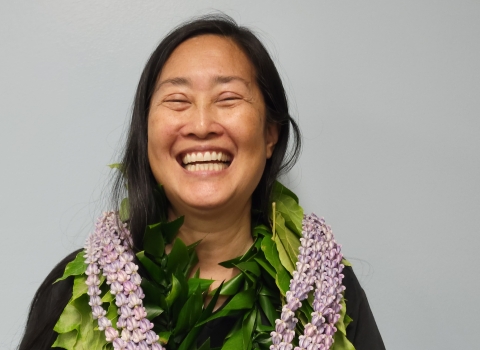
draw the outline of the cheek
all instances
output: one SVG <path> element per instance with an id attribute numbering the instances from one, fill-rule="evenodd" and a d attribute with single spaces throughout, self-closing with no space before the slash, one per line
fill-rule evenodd
<path id="1" fill-rule="evenodd" d="M 242 111 L 236 115 L 229 117 L 230 122 L 228 128 L 237 140 L 242 143 L 243 147 L 249 148 L 255 148 L 257 152 L 264 151 L 265 146 L 259 149 L 260 145 L 265 145 L 265 118 L 262 108 L 250 108 L 247 110 Z"/>
<path id="2" fill-rule="evenodd" d="M 148 147 L 148 156 L 149 160 L 152 170 L 159 169 L 160 165 L 159 163 L 164 161 L 168 158 L 170 145 L 171 145 L 173 137 L 172 129 L 168 127 L 168 124 L 162 123 L 160 118 L 153 117 L 149 117 L 148 128 L 148 133 L 147 131 L 148 139 L 147 143 Z"/>

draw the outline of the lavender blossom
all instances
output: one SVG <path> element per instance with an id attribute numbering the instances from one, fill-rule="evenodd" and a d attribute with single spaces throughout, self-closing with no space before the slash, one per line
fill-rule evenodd
<path id="1" fill-rule="evenodd" d="M 147 316 L 142 300 L 145 296 L 141 287 L 141 276 L 137 273 L 138 267 L 133 261 L 133 253 L 131 252 L 132 240 L 125 223 L 118 226 L 120 222 L 117 213 L 109 212 L 104 214 L 96 223 L 95 232 L 87 238 L 85 249 L 85 261 L 88 265 L 86 272 L 88 289 L 87 293 L 90 297 L 89 305 L 91 306 L 93 319 L 98 319 L 98 328 L 105 331 L 106 340 L 112 343 L 115 350 L 165 350 L 158 342 L 159 336 L 152 331 L 153 325 L 146 317 Z M 119 318 L 116 325 L 118 329 L 113 328 L 111 321 L 106 317 L 106 311 L 102 308 L 99 272 L 105 276 L 106 282 L 110 287 L 110 291 L 115 297 L 115 302 L 118 307 Z"/>
<path id="2" fill-rule="evenodd" d="M 295 327 L 298 321 L 295 317 L 295 311 L 302 305 L 302 301 L 306 299 L 315 286 L 313 309 L 311 316 L 311 322 L 305 325 L 304 334 L 299 337 L 299 346 L 295 346 L 295 350 L 328 350 L 333 343 L 333 336 L 336 330 L 335 324 L 340 318 L 339 314 L 341 307 L 342 294 L 345 288 L 341 283 L 344 276 L 341 273 L 344 267 L 341 263 L 342 257 L 340 246 L 334 241 L 330 226 L 325 225 L 324 219 L 320 219 L 314 214 L 304 217 L 302 224 L 302 237 L 300 241 L 299 254 L 296 269 L 290 282 L 290 289 L 286 294 L 286 302 L 282 309 L 281 318 L 275 321 L 275 331 L 271 332 L 272 340 L 271 350 L 293 349 L 291 343 L 293 339 Z"/>

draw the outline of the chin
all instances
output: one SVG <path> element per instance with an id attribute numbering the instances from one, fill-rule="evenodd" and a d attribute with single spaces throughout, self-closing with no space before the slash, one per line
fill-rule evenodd
<path id="1" fill-rule="evenodd" d="M 203 195 L 197 192 L 197 195 L 192 198 L 186 198 L 184 202 L 187 207 L 193 208 L 197 210 L 212 210 L 217 209 L 224 208 L 228 202 L 228 199 L 222 196 L 218 196 L 218 192 L 212 195 Z"/>

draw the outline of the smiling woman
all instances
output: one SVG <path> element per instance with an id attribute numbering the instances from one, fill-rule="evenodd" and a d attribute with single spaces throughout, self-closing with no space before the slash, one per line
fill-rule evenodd
<path id="1" fill-rule="evenodd" d="M 147 63 L 138 86 L 129 134 L 113 193 L 114 203 L 120 210 L 103 213 L 83 252 L 75 252 L 59 264 L 46 279 L 33 300 L 25 335 L 19 349 L 45 349 L 53 347 L 68 349 L 294 349 L 385 349 L 364 294 L 333 236 L 330 227 L 313 214 L 304 217 L 296 195 L 275 181 L 279 174 L 294 164 L 300 149 L 299 129 L 290 115 L 283 85 L 269 54 L 252 32 L 225 16 L 211 16 L 193 20 L 176 28 L 162 41 Z M 293 136 L 292 152 L 287 155 L 290 132 Z"/>

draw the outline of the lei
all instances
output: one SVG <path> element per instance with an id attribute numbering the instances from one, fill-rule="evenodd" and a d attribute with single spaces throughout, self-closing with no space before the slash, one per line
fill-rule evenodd
<path id="1" fill-rule="evenodd" d="M 183 217 L 171 222 L 146 226 L 144 237 L 144 250 L 136 253 L 136 258 L 145 272 L 141 278 L 131 248 L 132 244 L 128 229 L 115 212 L 106 212 L 97 222 L 95 232 L 87 240 L 85 251 L 78 254 L 75 260 L 68 264 L 60 280 L 74 275 L 73 295 L 54 328 L 58 336 L 53 346 L 71 350 L 89 349 L 192 350 L 211 350 L 209 339 L 203 344 L 196 344 L 198 334 L 207 322 L 224 316 L 237 315 L 238 321 L 226 338 L 221 349 L 320 350 L 355 350 L 346 337 L 346 327 L 351 320 L 346 313 L 341 273 L 344 266 L 349 264 L 342 256 L 339 245 L 335 242 L 330 227 L 315 215 L 304 216 L 295 194 L 277 182 L 274 188 L 274 204 L 272 212 L 273 232 L 266 225 L 258 225 L 252 229 L 254 244 L 243 256 L 221 263 L 226 268 L 236 267 L 241 273 L 210 293 L 212 299 L 204 308 L 204 299 L 213 281 L 199 278 L 199 270 L 192 278 L 188 278 L 197 261 L 195 245 L 187 246 L 175 236 L 183 222 Z M 228 302 L 217 312 L 212 311 L 220 295 L 231 296 Z M 164 248 L 167 243 L 172 244 L 172 251 L 167 255 Z"/>

